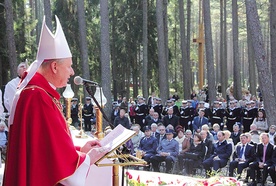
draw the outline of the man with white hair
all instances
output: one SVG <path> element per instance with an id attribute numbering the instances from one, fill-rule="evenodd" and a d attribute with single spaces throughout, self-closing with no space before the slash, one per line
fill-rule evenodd
<path id="1" fill-rule="evenodd" d="M 13 99 L 20 81 L 21 81 L 21 77 L 22 77 L 24 72 L 26 71 L 27 67 L 28 67 L 26 62 L 22 62 L 18 65 L 17 70 L 17 74 L 18 76 L 7 83 L 5 87 L 4 98 L 4 104 L 9 113 L 10 111 L 12 104 Z"/>
<path id="2" fill-rule="evenodd" d="M 59 101 L 60 96 L 55 88 L 61 88 L 66 86 L 70 76 L 74 75 L 74 71 L 72 68 L 72 56 L 61 26 L 57 17 L 56 18 L 57 29 L 54 36 L 46 25 L 44 19 L 41 32 L 38 50 L 37 57 L 25 74 L 14 99 L 9 120 L 10 127 L 7 157 L 3 185 L 8 186 L 13 186 L 17 185 L 24 186 L 40 186 L 59 185 L 84 186 L 86 181 L 87 174 L 91 165 L 108 152 L 108 149 L 101 147 L 99 141 L 95 140 L 89 141 L 82 147 L 75 147 L 72 140 L 70 132 L 62 111 L 62 106 Z"/>

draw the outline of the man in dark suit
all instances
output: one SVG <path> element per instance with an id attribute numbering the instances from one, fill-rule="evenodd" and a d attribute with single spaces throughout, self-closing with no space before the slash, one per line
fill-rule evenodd
<path id="1" fill-rule="evenodd" d="M 166 173 L 170 172 L 172 168 L 173 164 L 176 160 L 177 156 L 179 152 L 179 144 L 173 137 L 173 130 L 169 129 L 167 129 L 166 132 L 167 139 L 162 140 L 162 141 L 158 146 L 157 150 L 157 154 L 151 157 L 150 160 L 152 164 L 152 167 L 155 172 L 159 172 L 159 163 L 165 161 L 166 163 Z"/>
<path id="2" fill-rule="evenodd" d="M 126 116 L 125 118 L 125 113 L 126 113 L 124 109 L 120 109 L 120 113 L 119 116 L 116 117 L 113 124 L 114 126 L 115 127 L 119 125 L 120 124 L 125 127 L 125 128 L 130 129 L 130 123 L 128 118 Z"/>
<path id="3" fill-rule="evenodd" d="M 229 176 L 232 177 L 233 177 L 233 173 L 235 168 L 237 168 L 237 174 L 239 179 L 243 169 L 249 166 L 249 163 L 253 162 L 255 157 L 255 149 L 253 145 L 248 144 L 248 138 L 245 134 L 241 134 L 240 137 L 240 139 L 241 143 L 237 144 L 235 149 L 236 149 L 233 156 L 233 161 L 230 162 L 229 171 Z"/>
<path id="4" fill-rule="evenodd" d="M 150 126 L 149 122 L 153 119 L 153 116 L 154 110 L 152 107 L 150 110 L 149 108 L 149 113 L 145 118 L 145 124 L 146 126 Z M 143 130 L 143 129 L 142 128 L 142 130 Z"/>
<path id="5" fill-rule="evenodd" d="M 272 160 L 273 164 L 268 168 L 268 174 L 269 172 L 271 179 L 272 177 L 272 180 L 275 185 L 276 186 L 276 149 L 275 147 L 272 155 Z M 275 142 L 276 138 L 275 136 L 274 138 L 274 144 L 276 144 Z"/>
<path id="6" fill-rule="evenodd" d="M 154 112 L 152 116 L 153 118 L 151 120 L 147 121 L 147 126 L 151 126 L 151 124 L 156 123 L 157 124 L 161 122 L 162 122 L 159 118 L 159 114 L 156 112 Z"/>
<path id="7" fill-rule="evenodd" d="M 158 134 L 159 135 L 161 134 L 157 131 L 158 125 L 155 123 L 153 123 L 150 125 L 151 129 L 151 134 L 152 136 L 157 138 Z M 162 123 L 161 122 L 161 124 L 162 124 Z"/>
<path id="8" fill-rule="evenodd" d="M 256 186 L 257 184 L 256 180 L 254 179 L 256 178 L 255 171 L 257 171 L 257 177 L 259 178 L 260 177 L 258 174 L 260 173 L 258 173 L 260 169 L 263 169 L 263 177 L 262 181 L 261 179 L 263 186 L 265 182 L 268 175 L 267 168 L 273 164 L 272 159 L 273 150 L 274 148 L 272 144 L 270 143 L 269 142 L 269 137 L 268 133 L 262 133 L 261 136 L 261 141 L 263 142 L 257 145 L 256 156 L 256 160 L 249 165 L 250 171 L 250 177 L 252 180 L 253 181 L 249 184 L 252 186 Z"/>
<path id="9" fill-rule="evenodd" d="M 162 124 L 158 126 L 159 135 L 156 136 L 157 140 L 158 140 L 158 144 L 161 143 L 162 140 L 166 139 L 165 129 L 166 129 L 164 125 Z"/>
<path id="10" fill-rule="evenodd" d="M 199 115 L 194 118 L 192 123 L 193 127 L 193 130 L 198 133 L 202 130 L 201 129 L 202 125 L 207 124 L 208 124 L 208 118 L 204 117 L 205 113 L 205 110 L 201 109 L 200 109 L 198 113 Z"/>
<path id="11" fill-rule="evenodd" d="M 233 127 L 233 132 L 232 132 L 230 137 L 233 141 L 234 145 L 235 145 L 239 144 L 237 143 L 240 142 L 240 137 L 241 133 L 240 132 L 240 128 L 238 124 L 234 124 Z"/>
<path id="12" fill-rule="evenodd" d="M 209 158 L 213 153 L 214 147 L 213 143 L 212 141 L 207 139 L 207 131 L 203 130 L 200 132 L 201 138 L 202 136 L 202 141 L 203 145 L 207 147 L 207 151 L 205 159 Z"/>
<path id="13" fill-rule="evenodd" d="M 179 120 L 178 116 L 174 115 L 173 114 L 173 109 L 172 107 L 168 109 L 168 115 L 164 116 L 163 120 L 163 124 L 166 128 L 170 123 L 174 128 L 179 124 Z"/>
<path id="14" fill-rule="evenodd" d="M 217 133 L 218 141 L 214 150 L 214 152 L 209 158 L 204 161 L 203 162 L 203 166 L 206 171 L 206 177 L 209 177 L 211 172 L 211 167 L 213 167 L 213 170 L 216 171 L 220 168 L 222 168 L 226 166 L 229 159 L 232 153 L 232 145 L 225 140 L 225 136 L 224 132 L 220 131 Z"/>

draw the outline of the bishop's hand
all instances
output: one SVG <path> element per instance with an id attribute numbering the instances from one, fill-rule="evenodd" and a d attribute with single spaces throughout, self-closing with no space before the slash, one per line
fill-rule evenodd
<path id="1" fill-rule="evenodd" d="M 84 153 L 88 153 L 91 149 L 99 147 L 101 147 L 100 141 L 96 139 L 92 140 L 91 140 L 86 143 L 80 150 L 80 151 Z"/>

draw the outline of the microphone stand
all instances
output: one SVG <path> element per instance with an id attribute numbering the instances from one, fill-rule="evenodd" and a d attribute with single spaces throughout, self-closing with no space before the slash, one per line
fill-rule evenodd
<path id="1" fill-rule="evenodd" d="M 101 112 L 103 116 L 103 117 L 108 123 L 111 128 L 112 129 L 116 128 L 114 126 L 109 120 L 103 109 L 98 102 L 94 96 L 94 92 L 92 90 L 90 85 L 89 87 L 89 83 L 85 82 L 83 82 L 83 84 L 85 87 L 88 93 L 96 104 L 99 109 Z"/>

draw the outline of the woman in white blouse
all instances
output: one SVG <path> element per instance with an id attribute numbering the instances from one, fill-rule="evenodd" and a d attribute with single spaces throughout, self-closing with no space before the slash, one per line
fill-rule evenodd
<path id="1" fill-rule="evenodd" d="M 260 133 L 268 131 L 268 126 L 266 116 L 265 111 L 261 109 L 261 110 L 258 111 L 258 116 L 254 119 L 253 124 L 255 124 L 257 127 L 258 132 L 260 132 Z"/>

